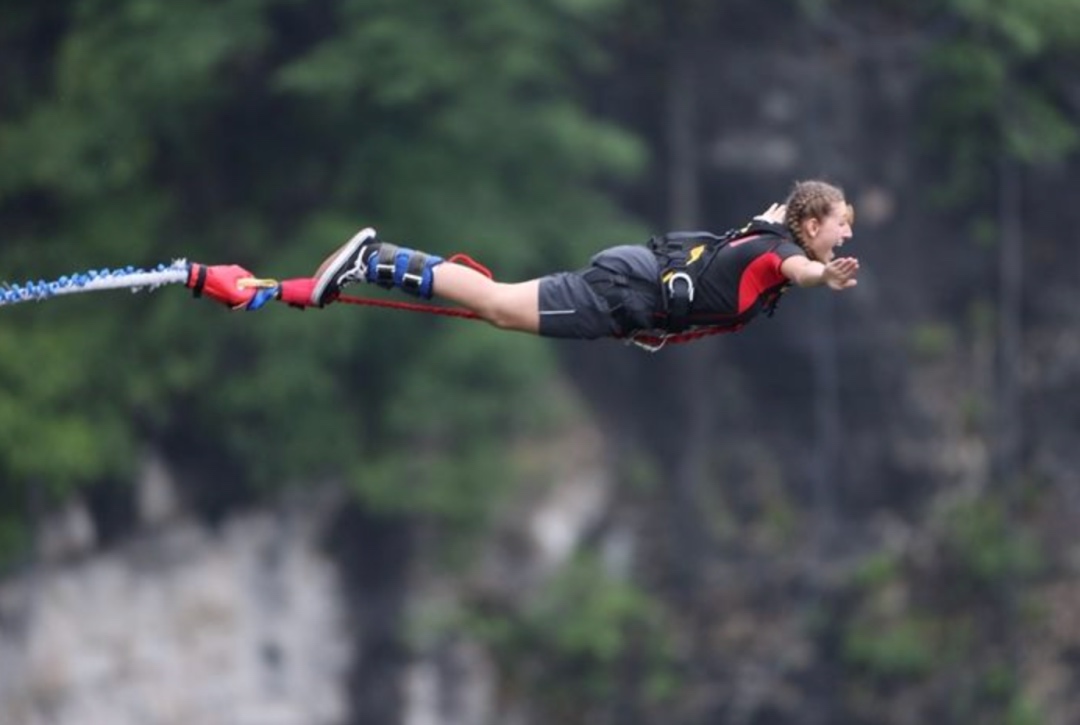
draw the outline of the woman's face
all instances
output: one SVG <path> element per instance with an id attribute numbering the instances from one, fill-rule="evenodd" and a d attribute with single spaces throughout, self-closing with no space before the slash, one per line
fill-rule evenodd
<path id="1" fill-rule="evenodd" d="M 835 257 L 835 250 L 843 244 L 845 240 L 853 236 L 850 221 L 850 214 L 847 203 L 842 201 L 832 204 L 828 213 L 821 219 L 812 218 L 805 221 L 804 232 L 807 246 L 817 260 L 823 263 L 827 263 Z"/>

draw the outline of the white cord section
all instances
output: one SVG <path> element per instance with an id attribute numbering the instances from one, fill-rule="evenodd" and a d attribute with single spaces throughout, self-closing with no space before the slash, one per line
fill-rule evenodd
<path id="1" fill-rule="evenodd" d="M 187 260 L 179 259 L 168 265 L 162 264 L 153 270 L 138 269 L 131 267 L 114 270 L 96 270 L 63 277 L 53 281 L 29 281 L 23 284 L 0 283 L 0 306 L 7 306 L 24 302 L 39 301 L 62 295 L 127 288 L 134 292 L 144 289 L 152 290 L 164 284 L 186 283 L 188 276 Z"/>

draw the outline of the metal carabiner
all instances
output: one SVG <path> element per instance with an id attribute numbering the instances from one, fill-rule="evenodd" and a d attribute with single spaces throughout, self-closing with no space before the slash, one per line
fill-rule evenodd
<path id="1" fill-rule="evenodd" d="M 667 285 L 670 296 L 676 296 L 675 285 L 676 281 L 685 281 L 687 288 L 687 301 L 692 303 L 695 295 L 695 288 L 691 277 L 685 272 L 680 271 L 670 275 L 667 281 Z"/>

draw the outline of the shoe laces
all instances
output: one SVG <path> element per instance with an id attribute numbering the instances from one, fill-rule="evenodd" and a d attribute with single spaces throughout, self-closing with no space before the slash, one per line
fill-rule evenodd
<path id="1" fill-rule="evenodd" d="M 338 276 L 337 283 L 339 285 L 356 281 L 365 281 L 367 274 L 367 265 L 365 259 L 368 245 L 364 244 L 359 247 L 355 257 L 352 261 L 351 266 L 346 269 Z"/>

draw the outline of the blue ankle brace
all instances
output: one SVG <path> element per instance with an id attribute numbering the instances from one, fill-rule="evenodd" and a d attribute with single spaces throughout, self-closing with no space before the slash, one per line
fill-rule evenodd
<path id="1" fill-rule="evenodd" d="M 433 293 L 433 268 L 444 261 L 441 257 L 397 246 L 387 242 L 379 242 L 372 245 L 373 249 L 367 253 L 367 281 L 388 289 L 396 287 L 407 293 L 429 300 Z"/>

